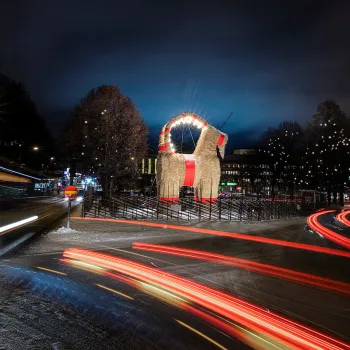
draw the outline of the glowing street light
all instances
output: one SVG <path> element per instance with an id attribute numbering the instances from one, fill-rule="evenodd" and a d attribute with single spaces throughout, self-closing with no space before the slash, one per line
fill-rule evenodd
<path id="1" fill-rule="evenodd" d="M 39 147 L 38 146 L 34 146 L 33 149 L 34 151 L 38 151 L 39 149 Z"/>

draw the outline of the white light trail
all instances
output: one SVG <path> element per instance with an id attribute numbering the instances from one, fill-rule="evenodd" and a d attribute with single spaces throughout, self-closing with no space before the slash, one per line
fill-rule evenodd
<path id="1" fill-rule="evenodd" d="M 39 178 L 35 177 L 25 174 L 9 169 L 4 167 L 0 166 L 0 169 L 11 173 L 21 175 L 26 177 L 31 178 L 35 180 L 42 180 Z"/>
<path id="2" fill-rule="evenodd" d="M 38 216 L 33 216 L 10 224 L 0 227 L 0 233 L 4 232 L 8 230 L 22 225 L 36 220 L 38 219 Z"/>

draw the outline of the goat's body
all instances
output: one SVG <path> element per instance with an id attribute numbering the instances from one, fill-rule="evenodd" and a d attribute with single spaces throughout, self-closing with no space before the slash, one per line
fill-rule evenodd
<path id="1" fill-rule="evenodd" d="M 217 153 L 217 147 L 220 151 L 222 157 L 223 156 L 227 140 L 227 135 L 209 125 L 201 132 L 201 134 L 192 157 L 194 161 L 194 177 L 192 186 L 195 188 L 195 197 L 200 200 L 204 201 L 217 198 L 220 178 L 220 162 Z M 183 154 L 174 153 L 169 151 L 169 140 L 170 128 L 166 127 L 165 125 L 163 129 L 160 138 L 159 152 L 157 160 L 157 181 L 158 195 L 160 199 L 169 200 L 174 200 L 178 199 L 180 188 L 188 182 L 187 171 L 193 171 L 193 169 L 189 170 L 186 166 L 186 161 L 189 157 Z"/>

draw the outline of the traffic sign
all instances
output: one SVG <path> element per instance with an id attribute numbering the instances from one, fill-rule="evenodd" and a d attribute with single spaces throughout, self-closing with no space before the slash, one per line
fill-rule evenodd
<path id="1" fill-rule="evenodd" d="M 76 197 L 78 193 L 77 188 L 74 186 L 67 186 L 64 191 L 64 193 L 65 197 L 71 200 L 72 199 L 76 198 Z"/>

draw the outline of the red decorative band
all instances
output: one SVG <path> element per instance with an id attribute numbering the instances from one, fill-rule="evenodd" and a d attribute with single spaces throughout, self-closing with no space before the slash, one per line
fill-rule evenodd
<path id="1" fill-rule="evenodd" d="M 174 198 L 168 197 L 161 197 L 160 200 L 165 201 L 177 201 L 178 199 L 178 197 L 172 197 Z"/>
<path id="2" fill-rule="evenodd" d="M 185 164 L 186 169 L 185 171 L 185 175 L 184 182 L 183 186 L 193 186 L 195 177 L 195 158 L 193 155 L 189 154 L 184 154 Z"/>
<path id="3" fill-rule="evenodd" d="M 201 198 L 195 197 L 195 201 L 208 202 L 213 201 L 211 202 L 216 202 L 216 198 L 209 198 L 211 197 L 207 198 Z"/>
<path id="4" fill-rule="evenodd" d="M 171 129 L 170 128 L 166 128 L 165 131 L 166 133 L 170 132 Z"/>
<path id="5" fill-rule="evenodd" d="M 158 151 L 166 151 L 166 146 L 162 145 L 159 145 L 158 147 Z"/>
<path id="6" fill-rule="evenodd" d="M 194 119 L 197 119 L 199 117 L 195 114 L 192 115 Z"/>
<path id="7" fill-rule="evenodd" d="M 160 135 L 164 135 L 164 131 L 162 131 L 161 130 Z"/>
<path id="8" fill-rule="evenodd" d="M 218 140 L 217 145 L 220 146 L 222 145 L 225 138 L 225 135 L 223 134 L 221 134 Z"/>
<path id="9" fill-rule="evenodd" d="M 165 145 L 166 147 L 170 147 L 170 143 L 168 142 L 166 142 Z"/>
<path id="10" fill-rule="evenodd" d="M 203 127 L 206 127 L 208 125 L 207 122 L 204 122 L 203 125 Z"/>

